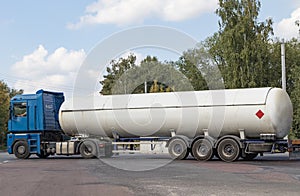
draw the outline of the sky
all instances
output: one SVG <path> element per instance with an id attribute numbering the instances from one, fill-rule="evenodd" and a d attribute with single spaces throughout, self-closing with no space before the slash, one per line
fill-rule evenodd
<path id="1" fill-rule="evenodd" d="M 13 0 L 0 2 L 0 79 L 7 83 L 11 88 L 24 89 L 26 93 L 33 93 L 40 89 L 65 92 L 68 96 L 72 96 L 75 81 L 78 80 L 78 73 L 84 61 L 97 46 L 115 35 L 134 28 L 140 28 L 150 26 L 166 27 L 185 34 L 198 42 L 201 42 L 218 31 L 218 18 L 215 12 L 218 6 L 218 0 L 97 0 L 85 0 L 81 1 L 67 0 L 62 1 L 54 0 L 39 1 L 35 0 L 19 1 Z M 261 0 L 261 6 L 259 21 L 263 21 L 268 18 L 273 18 L 275 36 L 285 40 L 297 37 L 299 28 L 295 25 L 295 21 L 300 19 L 300 0 Z M 139 49 L 128 48 L 117 55 L 125 56 L 132 52 L 136 54 L 139 61 L 147 55 L 157 56 L 161 60 L 176 60 L 181 54 L 153 46 Z M 100 71 L 89 76 L 95 77 L 95 81 L 99 80 L 104 73 Z M 113 50 L 118 44 L 110 46 L 107 50 Z M 95 83 L 96 92 L 101 87 Z M 106 57 L 99 54 L 100 59 Z"/>

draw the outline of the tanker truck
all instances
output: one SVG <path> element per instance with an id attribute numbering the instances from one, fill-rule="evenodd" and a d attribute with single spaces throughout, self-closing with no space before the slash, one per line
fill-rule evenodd
<path id="1" fill-rule="evenodd" d="M 132 141 L 137 141 L 147 138 L 157 138 L 166 141 L 166 146 L 172 159 L 185 159 L 189 154 L 199 161 L 206 161 L 211 159 L 215 156 L 226 162 L 231 162 L 241 158 L 248 160 L 254 159 L 258 154 L 294 152 L 299 151 L 300 145 L 299 140 L 290 142 L 285 138 L 291 129 L 292 119 L 292 105 L 287 93 L 283 89 L 267 87 L 269 88 L 235 89 L 158 93 L 96 96 L 75 97 L 65 102 L 63 93 L 40 90 L 33 94 L 18 95 L 12 98 L 10 104 L 10 118 L 8 124 L 7 146 L 9 154 L 13 154 L 18 158 L 27 159 L 32 153 L 44 159 L 50 155 L 80 155 L 85 158 L 100 157 L 109 157 L 113 155 L 114 145 L 123 139 L 128 138 Z"/>

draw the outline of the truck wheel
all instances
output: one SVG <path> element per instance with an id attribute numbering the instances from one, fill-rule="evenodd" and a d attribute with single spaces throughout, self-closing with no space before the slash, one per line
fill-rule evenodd
<path id="1" fill-rule="evenodd" d="M 17 158 L 21 159 L 25 159 L 29 158 L 30 154 L 28 145 L 26 141 L 17 141 L 14 146 L 13 149 L 14 154 Z"/>
<path id="2" fill-rule="evenodd" d="M 171 140 L 168 147 L 168 151 L 172 158 L 173 159 L 181 160 L 186 158 L 187 157 L 189 153 L 188 148 L 186 144 L 182 139 L 178 138 L 173 138 L 175 139 L 171 139 Z"/>
<path id="3" fill-rule="evenodd" d="M 87 140 L 85 142 L 84 140 L 80 147 L 80 153 L 82 157 L 87 159 L 90 158 L 94 158 L 96 155 L 97 150 L 96 148 L 96 144 L 94 142 Z"/>
<path id="4" fill-rule="evenodd" d="M 195 158 L 199 161 L 205 161 L 209 160 L 213 157 L 213 153 L 212 144 L 206 139 L 199 139 L 193 144 L 192 148 L 192 152 Z"/>
<path id="5" fill-rule="evenodd" d="M 248 161 L 252 160 L 258 156 L 258 153 L 245 153 L 245 155 L 241 157 L 245 160 Z"/>
<path id="6" fill-rule="evenodd" d="M 234 139 L 228 138 L 229 139 L 225 139 L 220 142 L 217 149 L 220 159 L 226 162 L 231 162 L 235 161 L 239 158 L 240 154 L 240 149 L 239 145 Z"/>

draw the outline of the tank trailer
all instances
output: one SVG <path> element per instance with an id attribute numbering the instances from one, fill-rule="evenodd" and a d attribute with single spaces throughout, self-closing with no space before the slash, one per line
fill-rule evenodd
<path id="1" fill-rule="evenodd" d="M 10 118 L 8 124 L 7 146 L 9 154 L 13 154 L 18 158 L 25 159 L 34 154 L 41 158 L 45 158 L 51 155 L 80 155 L 85 158 L 102 157 L 111 157 L 115 151 L 114 147 L 119 144 L 125 144 L 129 140 L 131 145 L 137 143 L 134 141 L 150 140 L 151 142 L 166 141 L 166 146 L 170 155 L 174 159 L 185 159 L 189 154 L 199 161 L 206 161 L 211 159 L 215 156 L 226 162 L 231 162 L 241 158 L 248 160 L 254 159 L 257 155 L 267 153 L 281 153 L 290 152 L 291 156 L 300 155 L 300 140 L 289 141 L 286 137 L 291 129 L 292 119 L 292 105 L 288 94 L 280 88 L 262 88 L 216 90 L 158 93 L 98 96 L 94 97 L 75 97 L 71 100 L 65 101 L 63 93 L 40 90 L 33 94 L 18 95 L 12 98 L 10 104 Z"/>

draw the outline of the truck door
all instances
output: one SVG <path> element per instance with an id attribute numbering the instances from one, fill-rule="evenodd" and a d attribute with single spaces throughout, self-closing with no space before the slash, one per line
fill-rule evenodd
<path id="1" fill-rule="evenodd" d="M 24 131 L 28 130 L 28 120 L 27 101 L 16 101 L 12 103 L 11 124 L 11 131 Z"/>
<path id="2" fill-rule="evenodd" d="M 37 112 L 36 100 L 32 99 L 34 100 L 28 100 L 27 104 L 28 116 L 27 114 L 28 122 L 28 130 L 37 130 L 38 128 L 37 123 L 38 125 L 38 119 L 39 121 L 38 117 Z"/>

